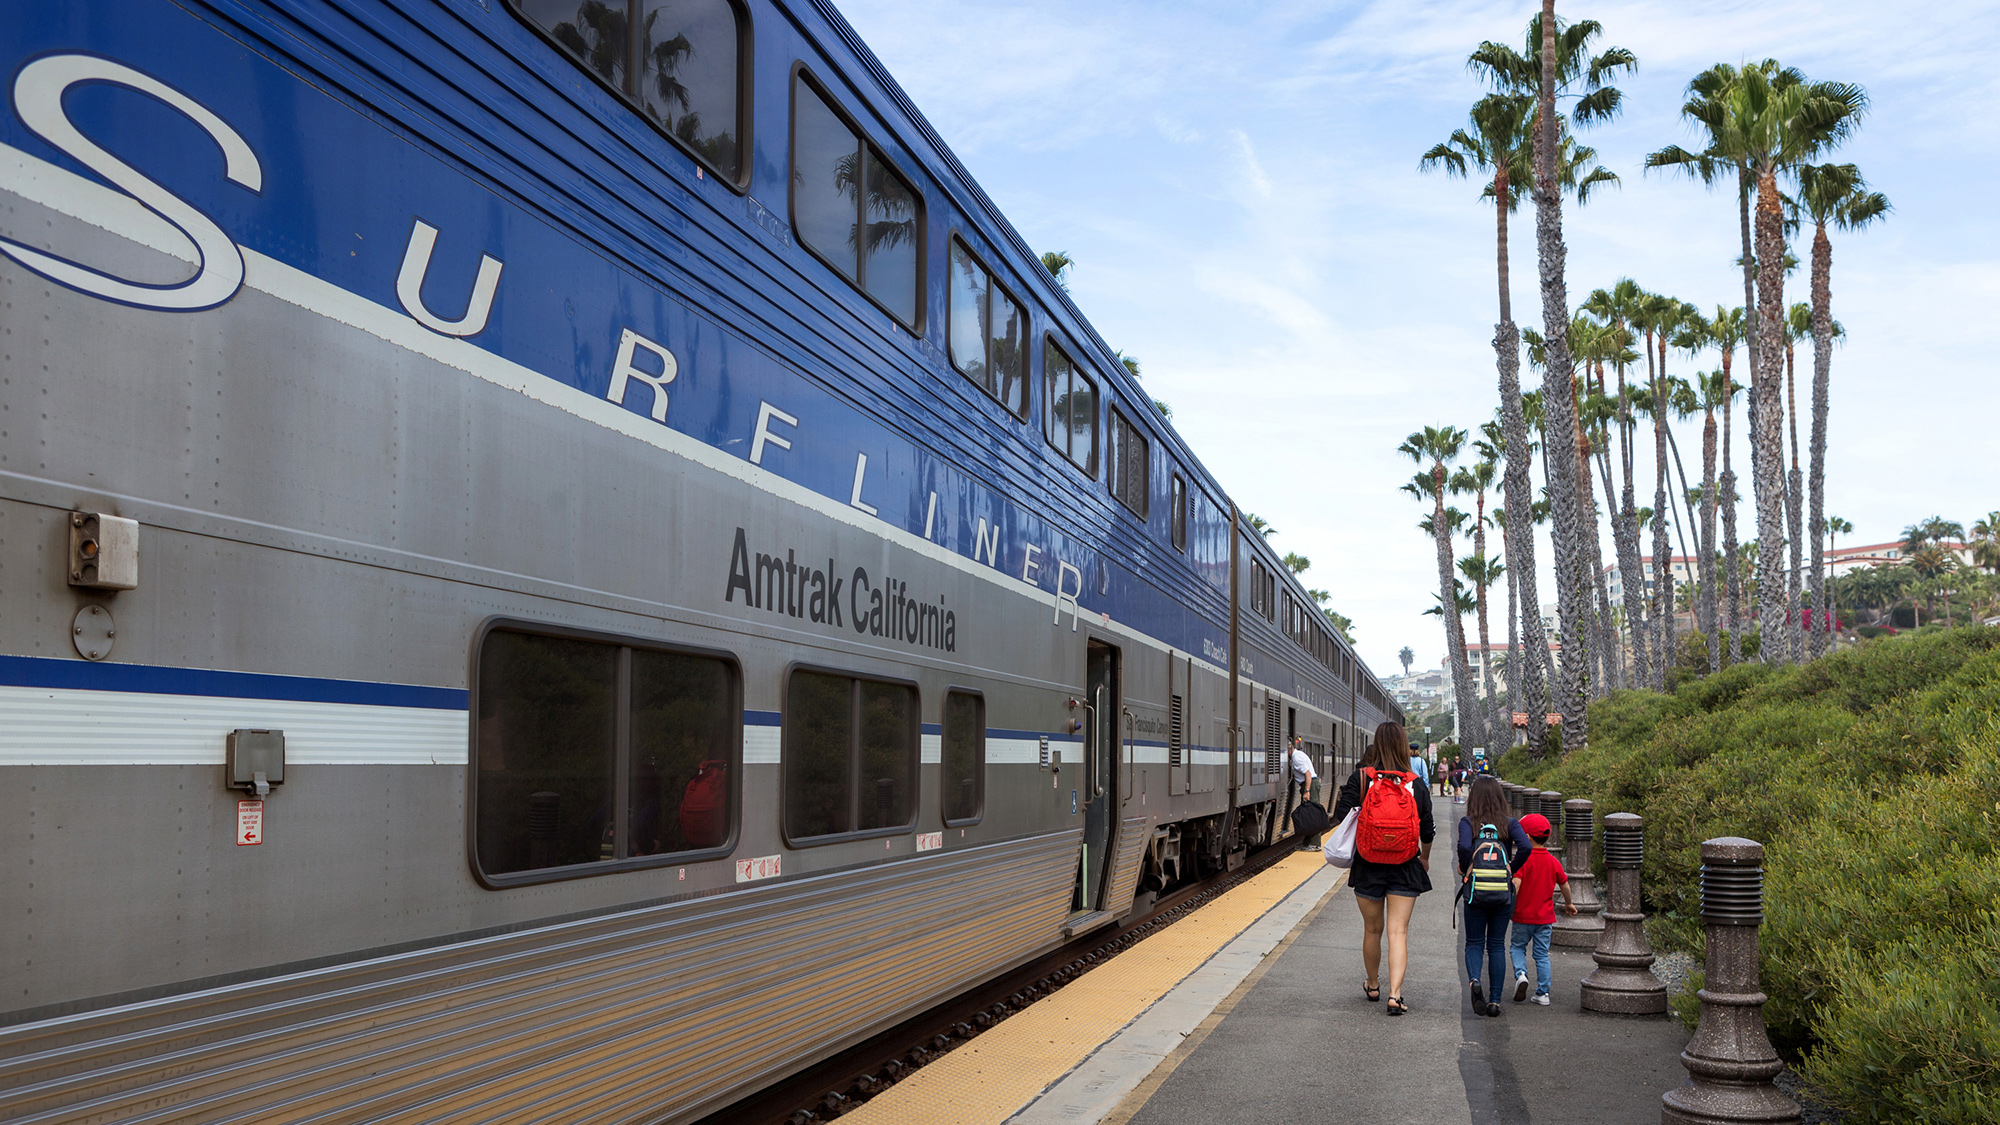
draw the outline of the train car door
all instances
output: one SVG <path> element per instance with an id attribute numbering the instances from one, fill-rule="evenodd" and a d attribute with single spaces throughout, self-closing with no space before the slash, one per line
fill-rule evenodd
<path id="1" fill-rule="evenodd" d="M 1105 908 L 1100 901 L 1108 876 L 1112 837 L 1120 801 L 1117 747 L 1120 743 L 1122 701 L 1119 683 L 1119 648 L 1095 640 L 1088 642 L 1084 744 L 1084 840 L 1073 906 L 1079 912 Z"/>

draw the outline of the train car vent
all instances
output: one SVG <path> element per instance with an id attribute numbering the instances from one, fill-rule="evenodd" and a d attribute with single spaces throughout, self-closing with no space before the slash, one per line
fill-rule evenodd
<path id="1" fill-rule="evenodd" d="M 1283 749 L 1282 712 L 1276 705 L 1267 706 L 1266 723 L 1266 775 L 1279 773 Z"/>
<path id="2" fill-rule="evenodd" d="M 1175 694 L 1170 697 L 1169 732 L 1169 766 L 1179 766 L 1183 764 L 1184 728 L 1184 701 L 1181 695 Z"/>

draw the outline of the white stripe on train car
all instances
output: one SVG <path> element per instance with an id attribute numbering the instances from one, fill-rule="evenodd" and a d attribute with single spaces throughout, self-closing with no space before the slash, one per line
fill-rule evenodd
<path id="1" fill-rule="evenodd" d="M 466 710 L 0 685 L 0 765 L 223 765 L 226 736 L 235 728 L 284 730 L 287 765 L 464 765 L 467 761 L 467 714 Z"/>

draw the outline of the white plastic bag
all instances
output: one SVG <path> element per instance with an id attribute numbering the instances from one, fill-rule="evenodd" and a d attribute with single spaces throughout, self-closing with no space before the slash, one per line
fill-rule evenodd
<path id="1" fill-rule="evenodd" d="M 1337 827 L 1330 833 L 1322 848 L 1325 859 L 1329 865 L 1343 869 L 1351 867 L 1355 854 L 1359 808 L 1350 810 Z"/>

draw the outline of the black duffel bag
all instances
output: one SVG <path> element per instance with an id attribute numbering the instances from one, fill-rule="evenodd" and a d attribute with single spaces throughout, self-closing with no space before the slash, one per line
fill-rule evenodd
<path id="1" fill-rule="evenodd" d="M 1311 837 L 1323 833 L 1329 825 L 1329 816 L 1327 810 L 1321 805 L 1311 800 L 1306 800 L 1291 812 L 1292 824 L 1296 832 L 1305 837 Z"/>

